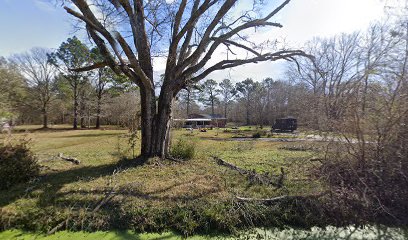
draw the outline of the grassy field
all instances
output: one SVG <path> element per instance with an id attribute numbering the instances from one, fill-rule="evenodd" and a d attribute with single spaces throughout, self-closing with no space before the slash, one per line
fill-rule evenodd
<path id="1" fill-rule="evenodd" d="M 367 226 L 362 228 L 357 228 L 350 226 L 343 228 L 330 227 L 324 228 L 319 228 L 315 227 L 309 230 L 295 229 L 285 228 L 287 229 L 255 229 L 249 232 L 244 232 L 234 235 L 199 235 L 189 236 L 188 239 L 193 240 L 219 239 L 228 240 L 234 240 L 238 239 L 247 240 L 251 239 L 258 240 L 262 239 L 269 240 L 334 240 L 332 239 L 341 240 L 378 240 L 382 239 L 403 240 L 408 238 L 408 230 L 396 228 Z M 67 231 L 61 231 L 51 235 L 47 235 L 38 233 L 26 232 L 19 230 L 9 230 L 0 233 L 0 239 L 7 240 L 68 240 L 72 239 L 79 240 L 152 240 L 176 240 L 185 238 L 174 232 L 154 233 L 136 233 L 132 231 L 103 231 L 89 232 L 79 231 L 75 232 Z"/>
<path id="2" fill-rule="evenodd" d="M 319 220 L 307 215 L 293 215 L 293 210 L 289 208 L 266 208 L 249 204 L 239 204 L 234 200 L 236 196 L 256 198 L 270 198 L 283 195 L 306 195 L 320 193 L 324 188 L 320 182 L 313 179 L 313 171 L 320 163 L 309 160 L 319 154 L 309 148 L 314 143 L 273 141 L 263 141 L 255 139 L 244 141 L 236 141 L 233 137 L 237 135 L 249 137 L 257 130 L 248 129 L 241 132 L 216 129 L 205 132 L 178 130 L 172 132 L 173 141 L 183 138 L 196 145 L 196 153 L 194 159 L 180 163 L 167 160 L 151 159 L 144 165 L 139 164 L 139 159 L 133 159 L 126 135 L 127 131 L 108 128 L 104 130 L 67 130 L 67 126 L 54 126 L 53 130 L 37 131 L 35 126 L 19 127 L 10 141 L 23 138 L 30 139 L 30 146 L 43 167 L 41 177 L 27 184 L 20 184 L 0 193 L 0 223 L 1 229 L 17 228 L 45 232 L 59 225 L 61 230 L 82 230 L 89 231 L 115 229 L 130 229 L 138 232 L 151 231 L 174 231 L 186 235 L 198 232 L 210 232 L 214 230 L 226 232 L 233 232 L 238 229 L 261 224 L 281 227 L 286 225 L 309 226 Z M 211 156 L 217 156 L 242 168 L 262 173 L 268 172 L 273 175 L 279 175 L 282 167 L 285 173 L 284 187 L 277 189 L 275 187 L 248 183 L 247 178 L 232 170 L 217 164 Z M 81 161 L 79 166 L 56 157 L 61 153 L 65 156 L 75 157 Z M 282 134 L 279 138 L 293 138 L 293 135 Z M 109 197 L 109 202 L 100 203 Z M 137 146 L 136 153 L 140 151 Z"/>

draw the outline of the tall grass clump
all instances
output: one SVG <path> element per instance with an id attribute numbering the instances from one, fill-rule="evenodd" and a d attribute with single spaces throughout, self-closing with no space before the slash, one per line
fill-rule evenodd
<path id="1" fill-rule="evenodd" d="M 181 138 L 171 145 L 170 152 L 171 157 L 178 159 L 184 160 L 188 160 L 192 159 L 195 155 L 195 142 L 185 138 Z"/>

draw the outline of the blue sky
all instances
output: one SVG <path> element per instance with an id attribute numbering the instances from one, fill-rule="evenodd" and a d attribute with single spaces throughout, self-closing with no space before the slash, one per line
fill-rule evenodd
<path id="1" fill-rule="evenodd" d="M 280 29 L 273 28 L 263 32 L 257 32 L 255 37 L 259 39 L 272 38 L 285 39 L 291 46 L 297 47 L 316 36 L 323 37 L 329 37 L 342 32 L 351 32 L 365 29 L 370 23 L 383 17 L 385 0 L 292 0 L 274 20 L 282 23 L 284 27 Z M 0 0 L 0 56 L 8 57 L 12 54 L 26 51 L 33 47 L 56 48 L 69 37 L 73 36 L 72 20 L 62 7 L 51 4 L 52 0 Z M 208 77 L 218 80 L 230 78 L 236 81 L 240 81 L 248 77 L 258 80 L 268 77 L 281 77 L 284 70 L 282 63 L 261 63 L 237 68 L 233 70 L 216 72 Z M 164 71 L 164 65 L 162 60 L 158 60 L 154 67 L 157 76 Z M 283 2 L 274 0 L 274 3 Z"/>
<path id="2" fill-rule="evenodd" d="M 72 29 L 69 17 L 61 7 L 56 7 L 45 0 L 0 0 L 0 56 L 8 56 L 13 53 L 18 53 L 26 51 L 33 47 L 37 47 L 56 48 L 72 33 Z"/>

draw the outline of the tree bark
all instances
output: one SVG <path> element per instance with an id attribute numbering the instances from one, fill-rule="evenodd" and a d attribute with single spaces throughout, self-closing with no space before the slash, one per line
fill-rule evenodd
<path id="1" fill-rule="evenodd" d="M 190 89 L 187 89 L 187 119 L 190 114 L 190 110 L 191 98 L 191 93 Z"/>
<path id="2" fill-rule="evenodd" d="M 211 103 L 211 110 L 213 116 L 215 112 L 214 109 L 214 101 L 212 98 Z"/>
<path id="3" fill-rule="evenodd" d="M 97 106 L 97 110 L 96 123 L 96 127 L 94 128 L 99 129 L 100 129 L 100 119 L 101 109 L 102 95 L 102 91 L 98 91 Z"/>
<path id="4" fill-rule="evenodd" d="M 141 155 L 146 158 L 151 157 L 159 157 L 164 158 L 169 156 L 170 134 L 172 111 L 172 107 L 174 96 L 174 91 L 172 91 L 170 87 L 167 87 L 168 91 L 162 91 L 157 103 L 157 113 L 156 110 L 156 101 L 153 89 L 147 92 L 140 89 L 142 109 L 141 116 L 142 138 L 141 149 Z"/>
<path id="5" fill-rule="evenodd" d="M 98 129 L 100 129 L 100 111 L 98 108 L 97 113 L 96 120 L 96 124 L 95 128 Z"/>
<path id="6" fill-rule="evenodd" d="M 74 87 L 74 108 L 73 110 L 74 114 L 73 125 L 73 129 L 78 129 L 78 102 L 77 87 Z"/>
<path id="7" fill-rule="evenodd" d="M 141 105 L 141 156 L 148 157 L 152 156 L 153 142 L 154 117 L 156 110 L 156 104 L 154 90 L 141 88 L 140 87 Z"/>
<path id="8" fill-rule="evenodd" d="M 246 105 L 246 125 L 250 125 L 250 107 L 249 100 L 249 96 L 247 96 Z"/>
<path id="9" fill-rule="evenodd" d="M 158 107 L 158 111 L 156 115 L 153 132 L 154 136 L 152 156 L 158 156 L 162 158 L 167 157 L 169 153 L 169 149 L 170 139 L 169 140 L 171 126 L 170 126 L 172 114 L 172 107 L 174 95 L 173 91 L 170 86 L 164 88 L 169 90 L 162 91 L 159 98 Z"/>
<path id="10" fill-rule="evenodd" d="M 44 109 L 42 110 L 43 114 L 43 128 L 48 128 L 48 114 L 46 109 Z"/>

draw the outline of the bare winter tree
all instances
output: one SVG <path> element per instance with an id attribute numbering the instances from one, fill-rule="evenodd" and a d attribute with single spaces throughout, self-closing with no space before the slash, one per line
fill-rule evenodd
<path id="1" fill-rule="evenodd" d="M 263 27 L 283 27 L 271 19 L 291 1 L 285 0 L 281 4 L 268 12 L 259 11 L 260 6 L 265 1 L 254 1 L 251 5 L 247 2 L 235 0 L 180 0 L 172 1 L 158 0 L 154 1 L 130 0 L 92 1 L 92 7 L 89 1 L 83 0 L 65 1 L 65 10 L 85 25 L 89 35 L 98 47 L 105 61 L 76 70 L 83 71 L 108 66 L 117 74 L 125 74 L 128 78 L 139 86 L 141 99 L 141 123 L 142 133 L 141 154 L 146 157 L 155 156 L 166 157 L 168 152 L 170 123 L 173 101 L 178 92 L 188 84 L 196 83 L 215 71 L 231 68 L 245 64 L 266 61 L 275 61 L 281 59 L 289 60 L 300 55 L 306 55 L 302 51 L 252 43 L 247 35 L 249 30 L 259 29 Z M 166 55 L 166 68 L 158 97 L 156 97 L 153 69 L 153 57 L 158 54 Z M 215 55 L 225 49 L 230 53 L 241 51 L 245 54 L 237 54 L 235 58 L 216 59 L 209 60 Z M 74 4 L 76 8 L 71 7 L 70 3 Z M 246 8 L 250 10 L 240 11 Z"/>
<path id="2" fill-rule="evenodd" d="M 361 52 L 359 46 L 361 40 L 359 32 L 351 34 L 342 34 L 329 39 L 316 39 L 308 44 L 310 53 L 315 57 L 313 61 L 299 61 L 297 65 L 293 66 L 293 69 L 288 71 L 291 80 L 299 80 L 309 84 L 315 96 L 313 108 L 315 112 L 313 113 L 318 126 L 325 126 L 330 129 L 344 116 L 346 108 L 353 97 L 354 90 L 362 75 L 362 69 L 359 69 L 361 62 L 360 56 Z"/>
<path id="3" fill-rule="evenodd" d="M 42 48 L 32 48 L 29 52 L 17 55 L 12 56 L 12 61 L 17 64 L 22 73 L 24 74 L 27 81 L 27 85 L 33 90 L 31 93 L 36 101 L 34 106 L 39 109 L 43 116 L 43 128 L 48 128 L 48 113 L 50 105 L 53 95 L 53 85 L 55 78 L 56 74 L 56 70 L 54 66 L 48 62 L 48 58 L 49 50 Z"/>

